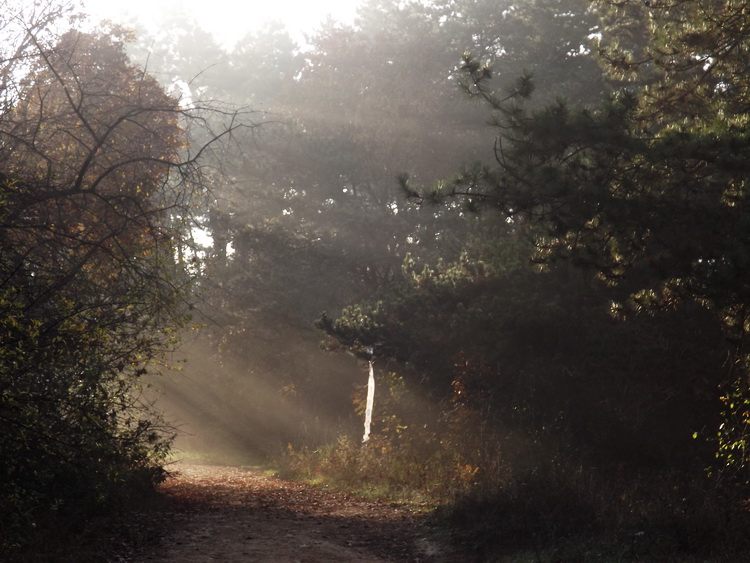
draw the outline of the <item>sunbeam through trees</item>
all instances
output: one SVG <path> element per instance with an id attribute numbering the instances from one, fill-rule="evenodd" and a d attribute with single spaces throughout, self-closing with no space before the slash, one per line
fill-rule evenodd
<path id="1" fill-rule="evenodd" d="M 175 5 L 156 26 L 146 13 L 124 24 L 92 22 L 64 1 L 6 2 L 0 18 L 0 483 L 2 547 L 24 559 L 69 518 L 80 533 L 93 516 L 133 505 L 134 491 L 153 488 L 173 458 L 270 467 L 281 474 L 364 495 L 433 507 L 432 532 L 470 560 L 629 561 L 724 561 L 747 553 L 750 392 L 747 344 L 750 219 L 747 212 L 750 8 L 740 0 L 361 0 L 354 19 L 320 18 L 303 38 L 290 22 L 254 20 L 236 42 L 203 26 L 201 15 Z"/>

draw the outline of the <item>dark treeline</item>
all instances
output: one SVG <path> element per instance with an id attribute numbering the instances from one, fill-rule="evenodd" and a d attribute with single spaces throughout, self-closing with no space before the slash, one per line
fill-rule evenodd
<path id="1" fill-rule="evenodd" d="M 155 420 L 135 409 L 134 389 L 191 313 L 204 328 L 184 336 L 185 367 L 156 384 L 187 434 L 177 439 L 183 455 L 230 455 L 243 462 L 272 460 L 289 473 L 389 495 L 438 500 L 437 522 L 479 560 L 723 560 L 744 552 L 746 540 L 748 381 L 747 213 L 749 9 L 743 1 L 673 0 L 457 0 L 411 1 L 365 0 L 353 25 L 327 20 L 298 45 L 281 24 L 267 24 L 225 49 L 188 14 L 177 14 L 155 35 L 138 28 L 129 42 L 86 34 L 87 57 L 117 57 L 123 73 L 108 78 L 107 92 L 124 79 L 143 97 L 79 111 L 74 83 L 95 88 L 102 72 L 90 79 L 76 65 L 54 66 L 70 35 L 54 39 L 0 113 L 2 280 L 0 421 L 3 425 L 3 495 L 17 501 L 17 515 L 5 529 L 17 533 L 31 516 L 70 502 L 51 488 L 91 478 L 82 465 L 114 499 L 112 471 L 141 471 L 154 481 L 168 445 Z M 376 389 L 372 437 L 361 445 L 367 360 L 375 365 Z M 22 505 L 22 476 L 34 475 L 35 505 Z M 117 144 L 119 123 L 138 125 L 121 137 L 147 136 L 143 143 Z M 234 130 L 238 107 L 247 108 L 255 127 Z M 54 115 L 40 113 L 39 95 L 61 105 Z M 117 164 L 131 157 L 149 166 Z M 147 73 L 124 59 L 123 48 Z M 81 145 L 59 140 L 58 129 Z"/>

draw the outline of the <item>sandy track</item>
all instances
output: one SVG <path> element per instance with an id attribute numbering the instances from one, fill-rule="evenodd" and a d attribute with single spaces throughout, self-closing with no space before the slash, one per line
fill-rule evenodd
<path id="1" fill-rule="evenodd" d="M 170 510 L 161 516 L 156 543 L 132 555 L 131 561 L 159 563 L 166 562 L 192 563 L 205 562 L 314 562 L 447 561 L 436 548 L 420 535 L 422 517 L 406 507 L 390 503 L 366 501 L 341 493 L 323 491 L 301 483 L 265 476 L 257 472 L 226 466 L 181 464 L 175 467 L 176 473 L 162 487 L 170 500 Z"/>

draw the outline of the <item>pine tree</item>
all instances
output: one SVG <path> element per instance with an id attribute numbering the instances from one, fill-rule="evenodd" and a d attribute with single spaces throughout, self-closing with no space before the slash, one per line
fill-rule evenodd
<path id="1" fill-rule="evenodd" d="M 499 208 L 513 221 L 543 224 L 546 233 L 537 239 L 537 260 L 543 263 L 565 258 L 597 271 L 601 278 L 629 293 L 628 303 L 638 312 L 696 302 L 716 312 L 728 334 L 739 342 L 735 361 L 739 369 L 747 364 L 747 356 L 741 345 L 743 335 L 750 327 L 750 217 L 747 212 L 750 141 L 748 126 L 748 84 L 750 9 L 744 1 L 674 0 L 617 2 L 602 0 L 590 4 L 600 17 L 595 48 L 612 90 L 601 103 L 578 107 L 559 100 L 540 110 L 528 109 L 533 79 L 524 76 L 503 93 L 492 86 L 492 68 L 469 54 L 464 60 L 465 86 L 470 95 L 485 100 L 493 110 L 493 123 L 498 129 L 494 166 L 475 166 L 429 197 L 462 196 L 470 205 Z M 719 458 L 737 470 L 748 463 L 745 440 L 750 415 L 746 370 L 727 384 L 726 419 L 719 437 Z M 406 178 L 403 187 L 414 193 Z"/>

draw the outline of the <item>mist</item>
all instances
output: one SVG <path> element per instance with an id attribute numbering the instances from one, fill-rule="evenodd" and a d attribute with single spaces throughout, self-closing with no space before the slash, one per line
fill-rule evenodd
<path id="1" fill-rule="evenodd" d="M 477 84 L 466 84 L 467 52 L 482 54 L 486 75 L 508 91 L 527 73 L 534 75 L 534 95 L 517 86 L 517 98 L 535 111 L 563 95 L 576 104 L 596 103 L 609 86 L 601 67 L 588 55 L 594 15 L 573 5 L 564 13 L 530 3 L 526 11 L 499 11 L 491 2 L 469 3 L 461 11 L 432 3 L 363 2 L 352 22 L 327 21 L 310 31 L 303 46 L 281 22 L 259 26 L 228 47 L 183 9 L 163 19 L 158 32 L 138 26 L 130 57 L 141 63 L 192 104 L 217 103 L 243 108 L 255 126 L 213 148 L 206 164 L 207 194 L 193 218 L 193 235 L 201 234 L 202 246 L 195 255 L 201 264 L 194 321 L 200 328 L 183 336 L 181 369 L 156 382 L 162 407 L 179 429 L 175 452 L 184 457 L 213 457 L 248 463 L 288 463 L 288 452 L 320 452 L 338 441 L 358 443 L 367 410 L 368 351 L 374 348 L 376 389 L 371 432 L 364 449 L 401 452 L 443 467 L 447 481 L 471 485 L 474 475 L 499 473 L 530 454 L 498 447 L 506 439 L 522 450 L 536 443 L 595 449 L 597 459 L 611 456 L 651 463 L 698 463 L 704 453 L 684 435 L 671 436 L 696 410 L 708 412 L 706 402 L 695 396 L 661 396 L 661 389 L 629 377 L 637 358 L 611 360 L 599 352 L 610 337 L 623 350 L 632 344 L 630 329 L 611 324 L 610 304 L 623 298 L 628 289 L 594 285 L 593 275 L 551 263 L 537 267 L 541 231 L 523 216 L 484 205 L 486 194 L 472 195 L 472 175 L 482 175 L 480 162 L 496 162 L 499 150 Z M 660 445 L 668 437 L 683 450 L 666 452 Z M 619 374 L 605 384 L 595 376 L 602 370 Z M 661 353 L 647 341 L 636 342 L 648 355 Z M 539 31 L 532 39 L 522 33 L 524 24 Z M 701 365 L 717 360 L 715 354 L 703 353 Z M 614 401 L 608 414 L 595 405 Z M 668 326 L 677 321 L 667 315 L 658 321 Z M 424 487 L 450 487 L 437 481 Z M 422 453 L 409 450 L 419 441 Z"/>
<path id="2" fill-rule="evenodd" d="M 193 220 L 192 236 L 197 248 L 184 251 L 202 262 L 194 321 L 203 328 L 186 336 L 174 360 L 180 367 L 152 382 L 161 408 L 177 428 L 176 457 L 218 458 L 256 464 L 277 460 L 289 448 L 315 448 L 361 431 L 364 413 L 358 405 L 368 382 L 367 364 L 313 325 L 324 312 L 332 316 L 402 280 L 405 256 L 450 259 L 461 253 L 461 239 L 472 229 L 455 211 L 423 209 L 407 200 L 395 178 L 406 170 L 429 182 L 446 177 L 471 158 L 490 155 L 489 132 L 479 127 L 484 113 L 464 99 L 450 76 L 461 53 L 449 45 L 455 32 L 437 28 L 426 37 L 403 34 L 413 17 L 432 18 L 393 6 L 382 12 L 363 6 L 356 24 L 331 20 L 310 31 L 304 47 L 283 24 L 263 24 L 229 47 L 181 8 L 137 29 L 136 42 L 129 47 L 132 58 L 163 79 L 166 89 L 180 83 L 180 96 L 194 105 L 211 100 L 248 108 L 259 125 L 248 135 L 236 136 L 211 155 L 212 180 L 206 201 Z M 375 432 L 394 413 L 378 412 L 380 397 L 375 398 Z M 378 365 L 379 377 L 388 377 L 398 366 L 387 358 Z"/>

